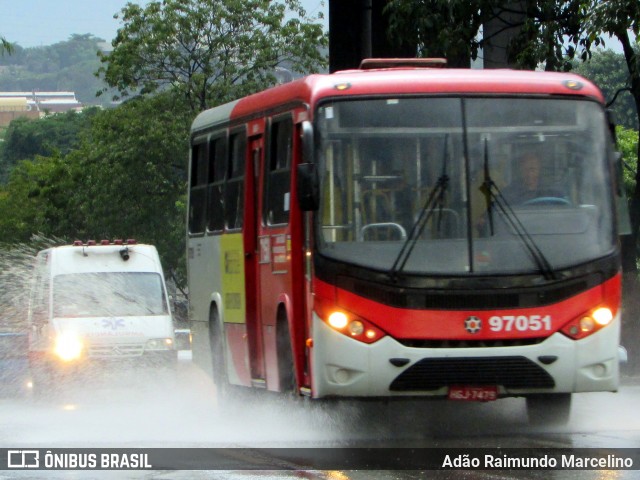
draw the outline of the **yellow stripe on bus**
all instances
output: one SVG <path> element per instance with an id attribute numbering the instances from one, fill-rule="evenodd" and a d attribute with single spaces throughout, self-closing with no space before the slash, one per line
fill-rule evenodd
<path id="1" fill-rule="evenodd" d="M 221 246 L 220 250 L 221 254 L 220 262 L 222 275 L 222 291 L 224 314 L 224 321 L 228 323 L 246 323 L 244 262 L 243 247 L 243 238 L 241 233 L 221 235 Z"/>

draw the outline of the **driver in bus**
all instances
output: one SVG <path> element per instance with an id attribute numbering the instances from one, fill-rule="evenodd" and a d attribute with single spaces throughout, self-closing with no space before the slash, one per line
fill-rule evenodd
<path id="1" fill-rule="evenodd" d="M 544 198 L 565 198 L 565 195 L 557 189 L 551 188 L 544 186 L 541 180 L 541 160 L 535 153 L 526 153 L 519 158 L 518 165 L 519 179 L 511 183 L 502 193 L 507 202 L 511 205 L 520 205 L 528 203 L 535 199 Z"/>

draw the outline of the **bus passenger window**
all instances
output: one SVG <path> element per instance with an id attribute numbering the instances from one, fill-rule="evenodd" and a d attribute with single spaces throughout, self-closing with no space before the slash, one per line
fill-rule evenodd
<path id="1" fill-rule="evenodd" d="M 207 146 L 204 142 L 199 144 L 193 145 L 191 155 L 191 180 L 190 178 L 191 188 L 189 194 L 189 233 L 203 233 L 205 229 L 206 215 L 206 193 L 207 171 Z"/>
<path id="2" fill-rule="evenodd" d="M 224 192 L 227 163 L 226 148 L 226 137 L 220 137 L 215 139 L 211 140 L 209 147 L 209 164 L 208 187 L 207 229 L 210 231 L 221 231 L 224 227 Z"/>
<path id="3" fill-rule="evenodd" d="M 225 195 L 225 222 L 228 229 L 241 229 L 243 225 L 244 203 L 244 183 L 246 148 L 246 140 L 245 133 L 241 132 L 231 136 L 230 141 L 229 169 Z"/>
<path id="4" fill-rule="evenodd" d="M 293 130 L 292 120 L 289 118 L 272 124 L 269 137 L 269 150 L 267 183 L 265 189 L 266 223 L 271 225 L 288 223 L 290 202 L 290 174 L 292 150 Z"/>

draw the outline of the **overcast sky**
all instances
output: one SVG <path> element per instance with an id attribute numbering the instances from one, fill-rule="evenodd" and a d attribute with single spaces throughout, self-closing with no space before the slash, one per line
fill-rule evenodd
<path id="1" fill-rule="evenodd" d="M 73 34 L 83 34 L 90 33 L 97 37 L 110 41 L 115 37 L 116 32 L 120 25 L 119 20 L 114 20 L 113 15 L 119 12 L 126 4 L 128 0 L 0 0 L 0 35 L 10 42 L 18 44 L 23 47 L 44 46 L 67 40 Z M 328 19 L 328 1 L 323 2 L 319 0 L 301 0 L 308 14 L 324 13 L 326 23 Z M 135 0 L 130 3 L 144 4 L 149 2 L 143 0 Z"/>

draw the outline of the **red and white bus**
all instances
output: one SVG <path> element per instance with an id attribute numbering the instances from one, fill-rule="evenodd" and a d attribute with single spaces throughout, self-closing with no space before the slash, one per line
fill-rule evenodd
<path id="1" fill-rule="evenodd" d="M 437 62 L 365 61 L 360 69 L 306 77 L 203 112 L 192 124 L 188 216 L 188 276 L 194 359 L 212 373 L 215 383 L 292 392 L 317 399 L 335 397 L 439 397 L 477 401 L 524 395 L 532 419 L 551 411 L 566 419 L 574 392 L 616 391 L 619 385 L 621 278 L 618 237 L 620 220 L 615 207 L 621 193 L 611 132 L 600 91 L 585 79 L 568 73 L 447 69 Z"/>

